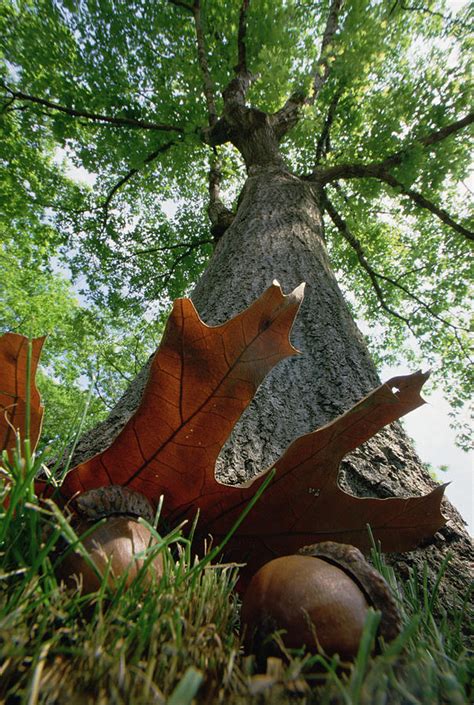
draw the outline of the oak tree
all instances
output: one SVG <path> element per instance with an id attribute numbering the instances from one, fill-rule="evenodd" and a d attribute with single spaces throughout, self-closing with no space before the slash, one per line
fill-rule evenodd
<path id="1" fill-rule="evenodd" d="M 2 112 L 5 215 L 2 227 L 8 244 L 27 233 L 31 250 L 68 267 L 92 306 L 130 324 L 161 312 L 170 299 L 188 290 L 205 323 L 220 324 L 249 305 L 276 277 L 286 293 L 305 280 L 306 296 L 292 339 L 303 355 L 281 363 L 268 377 L 220 455 L 219 474 L 228 481 L 243 480 L 274 461 L 295 437 L 331 420 L 379 384 L 376 367 L 353 317 L 366 320 L 373 334 L 368 341 L 377 360 L 403 354 L 435 365 L 435 376 L 458 406 L 468 394 L 467 335 L 467 294 L 471 239 L 465 181 L 469 165 L 467 139 L 474 116 L 469 110 L 469 8 L 454 15 L 441 1 L 407 3 L 397 0 L 323 0 L 315 4 L 298 0 L 162 0 L 155 2 L 38 0 L 16 2 L 2 8 Z M 343 463 L 343 487 L 358 495 L 389 496 L 427 492 L 434 486 L 397 423 L 373 439 Z M 447 604 L 462 590 L 471 549 L 457 513 L 447 505 L 448 523 L 425 553 L 434 572 L 449 547 L 455 554 L 446 583 Z M 106 421 L 83 439 L 78 459 L 97 452 L 109 442 L 137 406 L 147 371 L 145 366 Z M 58 163 L 62 156 L 96 176 L 93 188 L 72 181 Z M 417 557 L 398 557 L 400 575 Z"/>

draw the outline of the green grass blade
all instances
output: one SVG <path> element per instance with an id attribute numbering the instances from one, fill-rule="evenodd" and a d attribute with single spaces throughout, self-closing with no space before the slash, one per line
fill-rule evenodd
<path id="1" fill-rule="evenodd" d="M 167 701 L 167 705 L 190 705 L 198 690 L 203 680 L 203 674 L 193 667 L 189 667 L 179 683 L 173 691 Z"/>

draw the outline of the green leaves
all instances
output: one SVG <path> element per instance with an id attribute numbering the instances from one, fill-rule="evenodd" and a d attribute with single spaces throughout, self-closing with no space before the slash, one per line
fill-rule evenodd
<path id="1" fill-rule="evenodd" d="M 123 315 L 136 322 L 147 310 L 162 311 L 169 301 L 192 287 L 211 252 L 207 205 L 210 150 L 201 140 L 208 119 L 192 12 L 167 0 L 99 3 L 40 0 L 22 0 L 1 7 L 2 56 L 0 70 L 7 87 L 80 112 L 175 126 L 184 131 L 177 133 L 102 122 L 17 98 L 2 88 L 0 123 L 2 145 L 1 226 L 9 242 L 32 238 L 34 255 L 28 266 L 42 276 L 64 262 L 83 298 L 101 320 L 114 315 L 118 331 Z M 383 3 L 355 0 L 342 6 L 338 27 L 324 53 L 331 70 L 314 106 L 302 106 L 299 123 L 287 134 L 282 150 L 290 171 L 303 176 L 312 172 L 318 148 L 320 165 L 377 162 L 400 150 L 404 159 L 391 173 L 404 187 L 415 190 L 468 227 L 467 201 L 455 186 L 469 174 L 467 129 L 426 149 L 415 140 L 466 115 L 473 100 L 469 83 L 470 62 L 469 7 L 456 16 L 436 1 L 428 9 L 399 2 Z M 453 390 L 455 375 L 465 375 L 464 357 L 453 358 L 460 346 L 455 321 L 463 320 L 467 250 L 460 237 L 397 189 L 366 178 L 330 196 L 359 239 L 372 267 L 385 277 L 402 280 L 405 291 L 381 278 L 380 285 L 389 308 L 407 308 L 424 356 L 431 357 Z M 248 93 L 248 104 L 272 114 L 297 90 L 309 94 L 331 3 L 271 2 L 249 3 L 245 41 L 248 67 L 255 78 Z M 206 57 L 218 113 L 223 107 L 221 93 L 235 72 L 241 0 L 201 0 L 201 15 Z M 356 255 L 328 221 L 329 245 L 343 288 L 361 287 L 356 309 L 371 325 L 382 324 L 385 355 L 394 355 L 406 337 L 400 320 L 387 315 Z M 236 207 L 245 174 L 238 151 L 228 143 L 219 149 L 222 166 L 221 197 L 226 205 Z M 64 151 L 72 163 L 90 173 L 94 188 L 72 182 L 60 160 Z M 67 285 L 57 297 L 68 301 Z M 173 216 L 162 205 L 173 202 Z"/>

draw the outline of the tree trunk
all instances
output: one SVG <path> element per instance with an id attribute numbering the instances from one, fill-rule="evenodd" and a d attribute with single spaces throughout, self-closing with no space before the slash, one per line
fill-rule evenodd
<path id="1" fill-rule="evenodd" d="M 194 291 L 192 298 L 203 320 L 209 324 L 219 324 L 251 303 L 276 277 L 286 294 L 302 281 L 306 282 L 305 299 L 294 326 L 292 342 L 303 354 L 280 363 L 268 376 L 234 430 L 218 461 L 218 477 L 227 482 L 242 481 L 275 461 L 293 439 L 328 422 L 381 383 L 362 336 L 355 324 L 332 272 L 324 243 L 321 216 L 315 193 L 310 185 L 278 167 L 252 167 L 242 194 L 236 218 L 219 243 L 207 270 Z M 360 496 L 390 497 L 428 493 L 436 485 L 421 463 L 400 424 L 396 423 L 383 430 L 342 462 L 341 484 L 347 491 Z M 449 523 L 435 536 L 433 544 L 417 552 L 389 557 L 402 581 L 407 577 L 409 568 L 428 559 L 431 585 L 449 549 L 452 558 L 442 585 L 440 604 L 448 608 L 464 593 L 472 575 L 473 546 L 458 511 L 446 500 L 442 509 Z"/>
<path id="2" fill-rule="evenodd" d="M 292 341 L 302 354 L 281 363 L 268 375 L 248 409 L 242 416 L 219 458 L 217 472 L 219 479 L 231 483 L 242 481 L 274 462 L 294 438 L 324 424 L 346 410 L 380 383 L 362 335 L 354 323 L 331 270 L 324 242 L 322 222 L 314 186 L 285 171 L 284 167 L 274 163 L 264 166 L 250 166 L 248 179 L 243 190 L 235 220 L 218 243 L 210 265 L 191 296 L 203 320 L 209 324 L 219 324 L 248 306 L 277 278 L 286 294 L 302 282 L 306 282 L 305 299 L 294 326 Z M 343 461 L 341 486 L 356 495 L 381 497 L 423 494 L 430 491 L 435 485 L 416 455 L 398 422 L 384 430 Z M 392 557 L 395 568 L 402 580 L 407 576 L 408 568 L 428 559 L 431 584 L 449 548 L 453 556 L 441 589 L 441 604 L 448 610 L 464 592 L 470 578 L 469 563 L 472 558 L 471 543 L 458 512 L 446 500 L 443 509 L 449 523 L 436 535 L 432 544 L 422 550 Z M 140 378 L 118 405 L 107 422 L 90 435 L 87 449 L 83 443 L 79 459 L 91 455 L 107 445 L 137 405 L 146 374 L 143 370 Z"/>

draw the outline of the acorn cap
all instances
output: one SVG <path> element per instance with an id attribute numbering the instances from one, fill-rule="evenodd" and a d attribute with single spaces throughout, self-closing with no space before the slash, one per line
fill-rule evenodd
<path id="1" fill-rule="evenodd" d="M 323 560 L 336 566 L 348 575 L 358 586 L 365 596 L 370 606 L 381 612 L 381 619 L 379 627 L 379 633 L 387 642 L 392 640 L 401 632 L 401 620 L 399 611 L 389 585 L 379 572 L 369 564 L 359 549 L 351 545 L 327 541 L 303 547 L 297 551 L 297 555 L 312 556 Z"/>
<path id="2" fill-rule="evenodd" d="M 109 485 L 89 490 L 79 495 L 75 498 L 73 503 L 75 508 L 80 516 L 86 519 L 96 521 L 104 517 L 121 515 L 125 515 L 136 518 L 141 517 L 150 523 L 154 521 L 154 510 L 149 500 L 143 495 L 120 485 Z"/>

